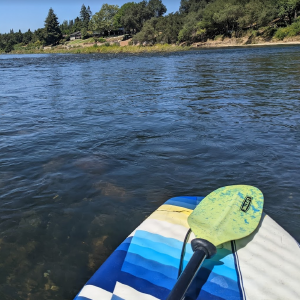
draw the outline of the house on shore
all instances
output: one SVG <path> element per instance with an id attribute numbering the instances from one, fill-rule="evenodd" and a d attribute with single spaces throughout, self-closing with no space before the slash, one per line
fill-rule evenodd
<path id="1" fill-rule="evenodd" d="M 89 32 L 88 31 L 89 36 L 96 37 L 107 37 L 125 35 L 130 35 L 131 33 L 131 31 L 127 31 L 123 28 L 118 28 L 118 29 L 107 31 L 108 30 L 102 31 L 93 31 L 93 33 Z M 82 36 L 81 31 L 80 31 L 70 34 L 70 38 L 71 42 L 73 40 L 82 39 Z"/>
<path id="2" fill-rule="evenodd" d="M 70 35 L 70 40 L 82 39 L 80 38 L 82 38 L 81 33 L 80 31 L 76 32 L 75 32 L 71 34 Z"/>
<path id="3" fill-rule="evenodd" d="M 93 34 L 94 37 L 105 37 L 114 36 L 118 36 L 126 34 L 130 34 L 132 32 L 128 31 L 127 31 L 123 28 L 117 28 L 119 29 L 109 30 L 111 31 L 106 30 L 102 31 L 94 31 Z"/>

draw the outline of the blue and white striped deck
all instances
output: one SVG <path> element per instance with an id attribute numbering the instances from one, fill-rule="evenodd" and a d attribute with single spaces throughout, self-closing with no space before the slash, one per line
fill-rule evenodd
<path id="1" fill-rule="evenodd" d="M 177 279 L 181 250 L 185 236 L 189 228 L 186 219 L 203 197 L 177 197 L 169 200 L 143 222 L 112 254 L 80 291 L 75 300 L 149 300 L 166 299 Z M 290 235 L 268 216 L 264 214 L 256 231 L 248 237 L 221 245 L 213 258 L 205 261 L 203 265 L 187 293 L 186 300 L 255 300 L 259 299 L 270 300 L 300 299 L 300 249 L 297 243 Z M 192 255 L 190 242 L 193 237 L 192 233 L 187 245 L 184 260 L 184 267 Z"/>
<path id="2" fill-rule="evenodd" d="M 108 299 L 112 300 L 157 299 L 165 299 L 176 282 L 180 260 L 180 256 L 184 238 L 189 226 L 183 222 L 204 197 L 177 197 L 169 200 L 163 205 L 138 227 L 136 231 L 123 242 L 113 253 L 88 282 L 75 299 L 80 300 L 104 300 Z M 188 293 L 189 299 L 209 299 L 213 300 L 228 299 L 241 300 L 242 295 L 234 257 L 230 243 L 226 247 L 219 249 L 214 259 L 206 260 L 190 289 Z M 184 263 L 184 267 L 192 255 L 191 242 L 187 242 Z M 185 214 L 180 214 L 180 208 L 185 208 Z M 177 224 L 176 217 L 179 213 L 181 217 Z M 163 221 L 164 210 L 168 217 Z"/>

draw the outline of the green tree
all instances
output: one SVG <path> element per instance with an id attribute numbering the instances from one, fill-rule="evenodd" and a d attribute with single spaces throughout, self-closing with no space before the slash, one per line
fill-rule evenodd
<path id="1" fill-rule="evenodd" d="M 19 31 L 15 33 L 15 39 L 16 43 L 22 43 L 23 41 L 23 35 L 20 29 Z"/>
<path id="2" fill-rule="evenodd" d="M 125 28 L 127 30 L 133 30 L 137 32 L 141 31 L 145 22 L 149 20 L 153 17 L 155 17 L 160 16 L 166 12 L 166 8 L 165 7 L 160 0 L 151 0 L 148 2 L 145 0 L 142 1 L 134 4 L 130 6 L 130 9 L 127 9 L 125 14 L 121 17 L 121 23 Z"/>
<path id="3" fill-rule="evenodd" d="M 149 10 L 152 17 L 160 17 L 164 14 L 166 13 L 167 9 L 165 5 L 163 4 L 161 0 L 149 0 L 148 4 L 147 6 Z"/>
<path id="4" fill-rule="evenodd" d="M 178 41 L 178 37 L 179 33 L 183 26 L 183 16 L 181 15 L 177 12 L 178 13 L 172 13 L 164 17 L 159 19 L 159 21 L 157 25 L 157 29 L 159 33 L 158 37 L 157 38 L 157 42 L 162 43 L 174 44 Z"/>
<path id="5" fill-rule="evenodd" d="M 226 35 L 231 36 L 233 32 L 237 37 L 237 33 L 240 29 L 239 24 L 239 19 L 243 17 L 245 12 L 244 7 L 248 0 L 215 0 L 215 1 L 208 3 L 204 9 L 198 11 L 198 19 L 197 23 L 194 28 L 196 30 L 194 36 L 194 40 L 197 40 L 205 38 L 213 38 L 217 35 Z"/>
<path id="6" fill-rule="evenodd" d="M 297 17 L 297 13 L 300 9 L 300 0 L 278 0 L 278 10 L 279 16 L 283 18 L 287 17 L 289 21 L 287 22 L 290 24 L 292 23 L 293 19 L 296 19 Z"/>
<path id="7" fill-rule="evenodd" d="M 115 15 L 114 18 L 114 26 L 115 28 L 119 28 L 124 27 L 124 25 L 121 20 L 126 14 L 130 12 L 131 8 L 136 4 L 133 2 L 128 2 L 121 6 L 121 7 Z"/>
<path id="8" fill-rule="evenodd" d="M 207 4 L 210 1 L 208 0 L 181 0 L 180 5 L 179 12 L 183 14 L 186 14 L 192 12 L 196 12 L 200 9 L 204 9 Z"/>
<path id="9" fill-rule="evenodd" d="M 61 39 L 62 35 L 59 25 L 58 19 L 54 12 L 52 8 L 50 8 L 48 14 L 48 15 L 45 21 L 45 38 L 46 44 L 50 45 L 51 44 L 57 44 L 60 39 Z"/>
<path id="10" fill-rule="evenodd" d="M 126 30 L 133 30 L 140 31 L 142 28 L 144 19 L 143 17 L 145 8 L 146 8 L 145 1 L 138 3 L 134 3 L 127 8 L 126 9 L 120 19 L 121 23 Z"/>
<path id="11" fill-rule="evenodd" d="M 24 44 L 28 44 L 32 41 L 33 35 L 33 34 L 29 28 L 28 31 L 23 34 L 23 38 L 22 40 Z"/>
<path id="12" fill-rule="evenodd" d="M 239 5 L 238 1 L 234 0 L 227 0 L 225 3 L 224 0 L 216 0 L 213 5 L 208 5 L 211 9 L 213 6 L 213 14 L 212 19 L 214 23 L 218 26 L 219 30 L 220 33 L 227 34 L 230 32 L 237 31 L 238 27 L 238 20 L 240 16 L 244 14 L 244 11 L 243 6 Z"/>
<path id="13" fill-rule="evenodd" d="M 62 24 L 60 24 L 60 29 L 63 35 L 67 35 L 70 34 L 69 29 L 69 25 L 67 20 L 64 20 Z"/>
<path id="14" fill-rule="evenodd" d="M 7 45 L 11 40 L 10 34 L 4 34 L 2 35 L 1 36 L 1 44 L 0 42 L 1 46 L 1 50 L 2 49 L 4 50 Z"/>
<path id="15" fill-rule="evenodd" d="M 89 35 L 86 28 L 84 26 L 81 30 L 81 35 L 82 39 L 85 39 L 89 37 Z"/>
<path id="16" fill-rule="evenodd" d="M 4 50 L 5 46 L 5 44 L 4 44 L 2 39 L 2 35 L 0 33 L 0 50 Z"/>
<path id="17" fill-rule="evenodd" d="M 151 19 L 152 17 L 151 11 L 147 8 L 148 2 L 144 0 L 142 1 L 134 4 L 128 12 L 127 10 L 126 16 L 125 14 L 121 20 L 121 21 L 126 29 L 126 30 L 130 30 L 138 32 L 142 30 L 143 26 L 146 21 Z"/>
<path id="18" fill-rule="evenodd" d="M 277 17 L 278 17 L 277 0 L 251 0 L 246 4 L 245 5 L 244 10 L 244 14 L 240 16 L 238 21 L 239 25 L 241 28 L 246 27 L 257 27 L 269 25 L 268 24 Z"/>
<path id="19" fill-rule="evenodd" d="M 43 45 L 46 44 L 45 31 L 45 29 L 43 28 L 37 28 L 39 29 L 35 30 L 33 38 L 34 42 L 40 41 Z"/>
<path id="20" fill-rule="evenodd" d="M 89 5 L 87 9 L 84 3 L 81 8 L 80 15 L 80 19 L 82 23 L 82 28 L 88 29 L 88 26 L 92 15 Z"/>
<path id="21" fill-rule="evenodd" d="M 136 43 L 142 43 L 146 42 L 147 44 L 164 43 L 173 44 L 177 42 L 178 38 L 179 31 L 181 30 L 183 23 L 183 16 L 178 13 L 172 13 L 167 16 L 158 18 L 154 16 L 151 20 L 146 21 L 142 29 L 138 34 L 134 36 L 133 41 Z"/>
<path id="22" fill-rule="evenodd" d="M 78 17 L 76 17 L 75 21 L 74 19 L 74 24 L 71 31 L 73 32 L 71 33 L 81 31 L 81 29 L 83 26 L 81 19 Z"/>
<path id="23" fill-rule="evenodd" d="M 120 8 L 116 5 L 103 4 L 99 12 L 95 13 L 92 18 L 90 22 L 90 29 L 97 31 L 106 31 L 110 34 L 111 30 L 115 29 L 115 21 L 114 17 Z"/>
<path id="24" fill-rule="evenodd" d="M 10 51 L 14 50 L 14 44 L 12 40 L 10 40 L 6 45 L 4 51 L 7 53 L 12 52 Z"/>
<path id="25" fill-rule="evenodd" d="M 202 39 L 203 33 L 206 33 L 206 29 L 201 29 L 200 26 L 200 22 L 202 15 L 197 12 L 190 12 L 190 13 L 186 15 L 184 19 L 182 28 L 179 33 L 178 36 L 178 41 L 181 42 L 186 42 L 190 43 L 195 42 Z"/>
<path id="26" fill-rule="evenodd" d="M 153 18 L 149 20 L 148 20 L 145 22 L 143 27 L 142 30 L 133 37 L 133 42 L 136 43 L 141 43 L 154 44 L 156 43 L 156 39 L 158 35 L 158 32 L 156 27 L 158 22 L 158 18 Z"/>

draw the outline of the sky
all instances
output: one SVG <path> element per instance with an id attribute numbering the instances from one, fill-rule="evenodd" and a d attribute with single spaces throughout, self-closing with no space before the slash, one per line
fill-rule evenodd
<path id="1" fill-rule="evenodd" d="M 51 6 L 57 16 L 60 23 L 61 23 L 65 20 L 75 19 L 79 15 L 82 4 L 90 7 L 93 14 L 99 11 L 101 7 L 104 3 L 112 4 L 121 6 L 125 3 L 130 2 L 140 2 L 140 0 L 84 0 L 28 0 L 30 1 L 22 0 L 0 0 L 0 33 L 9 33 L 10 29 L 14 29 L 14 33 L 20 29 L 23 33 L 29 30 L 33 31 L 44 26 L 44 22 Z M 180 0 L 162 0 L 163 4 L 167 7 L 167 14 L 179 10 Z"/>

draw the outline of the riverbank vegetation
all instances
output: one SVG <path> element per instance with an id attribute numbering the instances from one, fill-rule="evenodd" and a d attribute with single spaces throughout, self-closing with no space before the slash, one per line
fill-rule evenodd
<path id="1" fill-rule="evenodd" d="M 238 44 L 250 44 L 268 41 L 280 41 L 300 37 L 300 0 L 181 0 L 179 10 L 174 13 L 166 14 L 167 10 L 162 0 L 144 0 L 140 2 L 129 2 L 120 7 L 116 5 L 103 4 L 99 12 L 92 14 L 91 9 L 83 4 L 78 16 L 73 20 L 65 21 L 60 25 L 58 19 L 51 7 L 45 20 L 45 26 L 34 31 L 29 30 L 24 33 L 11 31 L 6 34 L 0 34 L 0 52 L 26 53 L 31 52 L 70 52 L 83 53 L 108 51 L 119 52 L 133 51 L 134 52 L 145 51 L 141 46 L 150 46 L 157 45 L 152 49 L 177 49 L 177 47 L 160 46 L 164 44 L 183 45 L 187 46 L 195 44 L 202 45 L 206 43 L 213 45 L 211 41 L 233 40 Z M 124 45 L 120 41 L 133 37 L 123 50 L 117 48 Z M 129 45 L 140 45 L 136 49 Z M 76 42 L 78 37 L 82 42 Z M 114 40 L 115 36 L 119 37 Z"/>
<path id="2" fill-rule="evenodd" d="M 100 53 L 113 53 L 111 54 L 118 53 L 143 53 L 166 52 L 173 52 L 184 51 L 192 48 L 188 46 L 182 46 L 166 44 L 157 44 L 152 46 L 132 45 L 121 47 L 117 44 L 110 44 L 106 43 L 98 47 L 95 43 L 93 46 L 83 47 L 77 46 L 79 47 L 66 48 L 58 46 L 44 49 L 31 49 L 25 50 L 21 49 L 12 51 L 15 54 L 32 54 L 55 53 L 69 53 L 78 54 L 83 53 L 81 54 Z"/>

